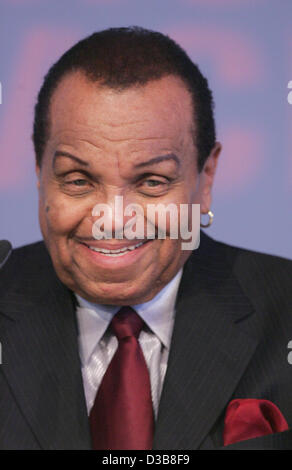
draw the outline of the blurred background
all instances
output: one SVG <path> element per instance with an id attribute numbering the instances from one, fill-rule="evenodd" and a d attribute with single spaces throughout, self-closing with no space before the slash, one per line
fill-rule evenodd
<path id="1" fill-rule="evenodd" d="M 45 73 L 64 51 L 80 39 L 95 31 L 109 27 L 137 25 L 166 33 L 182 46 L 208 79 L 214 94 L 218 139 L 224 144 L 213 196 L 214 223 L 207 233 L 219 240 L 235 245 L 291 258 L 292 222 L 291 212 L 292 180 L 292 105 L 288 101 L 288 84 L 292 79 L 292 0 L 276 0 L 0 0 L 0 48 L 1 52 L 0 79 L 2 90 L 0 109 L 0 239 L 8 238 L 15 247 L 42 239 L 38 223 L 36 179 L 34 172 L 34 155 L 31 139 L 34 103 Z"/>

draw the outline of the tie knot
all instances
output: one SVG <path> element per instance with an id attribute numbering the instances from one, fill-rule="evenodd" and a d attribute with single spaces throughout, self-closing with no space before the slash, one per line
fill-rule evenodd
<path id="1" fill-rule="evenodd" d="M 130 307 L 122 307 L 113 318 L 111 324 L 113 331 L 116 336 L 118 340 L 120 340 L 126 337 L 133 336 L 138 338 L 143 326 L 143 321 L 141 317 L 137 314 L 135 310 Z"/>

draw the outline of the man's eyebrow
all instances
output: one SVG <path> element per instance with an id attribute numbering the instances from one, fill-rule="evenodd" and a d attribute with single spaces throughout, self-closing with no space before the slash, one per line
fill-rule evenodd
<path id="1" fill-rule="evenodd" d="M 144 167 L 147 166 L 160 163 L 160 162 L 165 161 L 171 160 L 175 162 L 177 165 L 179 167 L 181 163 L 179 159 L 175 154 L 171 153 L 169 154 L 158 156 L 144 162 L 141 162 L 133 166 L 136 168 Z"/>
<path id="2" fill-rule="evenodd" d="M 158 156 L 144 162 L 137 163 L 134 167 L 139 168 L 155 164 L 157 164 L 163 161 L 167 161 L 171 160 L 174 161 L 177 165 L 179 167 L 181 163 L 179 159 L 175 154 L 172 153 L 164 155 Z M 58 150 L 54 152 L 53 161 L 53 168 L 54 166 L 57 158 L 60 157 L 66 157 L 84 166 L 89 166 L 89 163 L 70 153 L 65 151 Z"/>
<path id="3" fill-rule="evenodd" d="M 69 158 L 78 163 L 84 166 L 89 166 L 89 163 L 69 153 L 69 152 L 57 150 L 54 154 L 53 159 L 53 168 L 58 157 L 65 157 Z"/>

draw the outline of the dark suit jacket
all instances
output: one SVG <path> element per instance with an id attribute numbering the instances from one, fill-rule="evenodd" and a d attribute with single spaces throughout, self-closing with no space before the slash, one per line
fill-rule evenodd
<path id="1" fill-rule="evenodd" d="M 200 248 L 194 251 L 185 265 L 176 305 L 176 316 L 167 371 L 163 388 L 155 430 L 154 449 L 178 450 L 222 448 L 223 423 L 226 407 L 233 398 L 250 398 L 267 399 L 277 404 L 292 429 L 292 366 L 288 362 L 288 343 L 292 338 L 292 319 L 291 296 L 292 263 L 284 259 L 236 248 L 213 240 L 202 233 Z M 0 368 L 0 449 L 91 449 L 91 442 L 83 388 L 77 338 L 78 334 L 73 294 L 57 278 L 43 241 L 16 249 L 0 273 L 0 339 L 2 346 L 2 364 Z M 239 443 L 225 448 L 292 448 L 292 430 Z"/>

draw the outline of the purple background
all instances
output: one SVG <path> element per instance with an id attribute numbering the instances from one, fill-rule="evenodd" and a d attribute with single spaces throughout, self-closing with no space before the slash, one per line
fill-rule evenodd
<path id="1" fill-rule="evenodd" d="M 16 246 L 35 241 L 41 238 L 38 224 L 36 180 L 34 173 L 34 157 L 31 138 L 34 101 L 43 77 L 52 63 L 73 43 L 94 31 L 114 26 L 138 25 L 166 33 L 179 42 L 207 77 L 215 98 L 218 138 L 224 145 L 213 195 L 214 225 L 206 232 L 220 240 L 236 245 L 291 258 L 291 245 L 292 121 L 292 106 L 287 102 L 288 83 L 292 78 L 292 0 L 286 0 L 62 0 L 0 0 L 0 29 L 2 101 L 0 108 L 0 150 L 1 154 L 0 195 L 1 238 L 7 238 Z"/>

